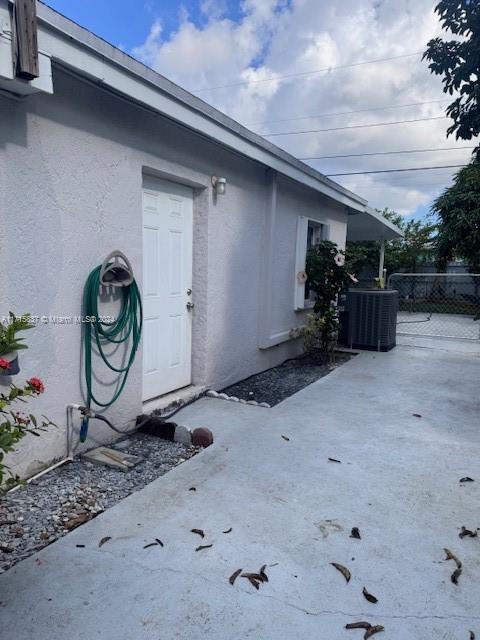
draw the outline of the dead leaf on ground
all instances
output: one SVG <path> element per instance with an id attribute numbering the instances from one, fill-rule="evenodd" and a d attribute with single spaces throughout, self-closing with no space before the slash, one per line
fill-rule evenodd
<path id="1" fill-rule="evenodd" d="M 369 602 L 373 603 L 377 603 L 378 601 L 378 599 L 373 595 L 369 593 L 365 587 L 363 587 L 363 591 L 362 592 L 364 596 Z"/>
<path id="2" fill-rule="evenodd" d="M 155 546 L 159 546 L 163 547 L 164 546 L 162 541 L 156 538 L 155 537 L 155 542 L 150 543 L 144 546 L 143 548 L 146 549 Z"/>
<path id="3" fill-rule="evenodd" d="M 284 435 L 281 435 L 282 438 L 286 441 L 290 441 L 290 438 Z"/>
<path id="4" fill-rule="evenodd" d="M 343 575 L 346 580 L 347 584 L 349 582 L 351 578 L 351 574 L 349 570 L 344 566 L 340 564 L 332 562 L 330 564 L 336 568 Z"/>
<path id="5" fill-rule="evenodd" d="M 243 570 L 241 568 L 237 570 L 229 577 L 229 581 L 232 586 L 233 586 L 235 581 L 239 575 L 240 575 Z"/>
<path id="6" fill-rule="evenodd" d="M 253 578 L 252 577 L 248 577 L 249 582 L 254 586 L 256 590 L 259 590 L 259 582 Z"/>
<path id="7" fill-rule="evenodd" d="M 203 530 L 194 528 L 190 530 L 192 531 L 191 532 L 196 534 L 202 537 L 203 539 L 205 536 L 205 534 Z"/>
<path id="8" fill-rule="evenodd" d="M 81 514 L 69 520 L 65 523 L 64 523 L 63 527 L 68 530 L 71 530 L 83 524 L 92 518 L 93 517 L 89 514 Z"/>
<path id="9" fill-rule="evenodd" d="M 162 547 L 164 547 L 164 545 L 162 541 L 160 539 L 156 538 L 155 537 L 155 541 L 158 542 L 156 543 Z"/>
<path id="10" fill-rule="evenodd" d="M 190 491 L 196 491 L 196 487 L 191 487 L 187 490 Z"/>
<path id="11" fill-rule="evenodd" d="M 353 538 L 357 539 L 361 539 L 361 536 L 358 527 L 353 527 L 351 530 L 351 532 L 350 537 Z"/>
<path id="12" fill-rule="evenodd" d="M 263 582 L 268 582 L 269 580 L 267 574 L 265 573 L 266 565 L 265 563 L 260 569 L 259 573 L 261 577 Z"/>
<path id="13" fill-rule="evenodd" d="M 210 548 L 214 545 L 213 544 L 209 544 L 207 545 L 201 545 L 196 548 L 195 551 L 199 551 L 205 549 Z"/>
<path id="14" fill-rule="evenodd" d="M 474 482 L 474 479 L 470 477 L 464 477 L 459 480 L 460 483 L 470 482 Z"/>
<path id="15" fill-rule="evenodd" d="M 369 622 L 363 621 L 358 621 L 360 622 L 349 623 L 344 627 L 347 629 L 364 629 L 369 630 L 372 626 Z"/>
<path id="16" fill-rule="evenodd" d="M 85 544 L 76 544 L 76 547 L 79 548 L 85 548 Z"/>
<path id="17" fill-rule="evenodd" d="M 422 416 L 421 414 L 417 413 L 412 413 L 412 416 L 419 418 L 423 417 Z"/>
<path id="18" fill-rule="evenodd" d="M 445 547 L 444 549 L 446 556 L 445 560 L 453 560 L 456 564 L 458 568 L 462 568 L 462 564 L 461 561 L 457 558 L 455 554 Z"/>
<path id="19" fill-rule="evenodd" d="M 457 568 L 452 574 L 451 577 L 451 582 L 456 585 L 458 584 L 458 579 L 460 576 L 462 572 L 462 568 L 458 567 Z"/>
<path id="20" fill-rule="evenodd" d="M 232 532 L 232 527 L 231 527 L 228 529 L 223 531 L 222 533 L 227 534 L 231 532 Z"/>
<path id="21" fill-rule="evenodd" d="M 100 541 L 98 546 L 100 547 L 104 545 L 104 544 L 110 540 L 111 540 L 111 536 L 104 536 Z"/>
<path id="22" fill-rule="evenodd" d="M 328 457 L 328 461 L 336 463 L 341 463 L 341 461 L 337 459 L 330 457 Z"/>
<path id="23" fill-rule="evenodd" d="M 475 531 L 477 530 L 473 531 L 465 528 L 465 526 L 461 526 L 461 533 L 460 531 L 459 536 L 462 540 L 465 537 L 477 537 L 479 532 Z"/>
<path id="24" fill-rule="evenodd" d="M 374 625 L 376 626 L 372 626 L 365 632 L 364 636 L 364 640 L 368 640 L 371 636 L 377 633 L 384 631 L 384 627 L 381 625 Z"/>
<path id="25" fill-rule="evenodd" d="M 476 637 L 474 632 L 470 630 L 469 633 L 469 639 L 471 640 L 475 640 L 475 636 Z"/>
<path id="26" fill-rule="evenodd" d="M 263 582 L 262 576 L 258 573 L 254 572 L 244 572 L 246 573 L 242 573 L 241 577 L 248 579 L 252 579 L 259 582 Z"/>

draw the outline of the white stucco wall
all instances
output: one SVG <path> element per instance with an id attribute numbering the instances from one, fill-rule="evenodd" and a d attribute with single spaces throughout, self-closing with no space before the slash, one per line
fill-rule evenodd
<path id="1" fill-rule="evenodd" d="M 141 193 L 143 171 L 195 185 L 194 212 L 194 273 L 193 382 L 219 388 L 283 361 L 299 350 L 298 342 L 287 341 L 268 349 L 259 349 L 259 320 L 264 302 L 265 228 L 270 189 L 266 168 L 84 82 L 55 69 L 53 96 L 35 95 L 20 103 L 0 96 L 0 266 L 2 277 L 0 292 L 0 313 L 29 311 L 37 315 L 79 316 L 82 291 L 88 273 L 115 247 L 129 255 L 141 285 L 142 247 L 142 220 Z M 26 477 L 65 453 L 65 404 L 81 401 L 80 326 L 45 324 L 27 334 L 29 350 L 21 354 L 22 376 L 39 375 L 46 382 L 47 392 L 35 404 L 35 413 L 46 413 L 59 426 L 40 438 L 27 438 L 9 462 Z M 344 209 L 292 181 L 278 177 L 277 211 L 271 272 L 271 333 L 283 333 L 300 324 L 302 314 L 293 310 L 293 295 L 297 215 L 303 215 L 330 223 L 332 239 L 344 245 L 347 219 Z M 124 393 L 107 415 L 118 425 L 124 427 L 141 411 L 141 352 L 130 374 Z M 213 202 L 209 180 L 213 174 L 227 177 L 227 194 Z M 104 442 L 112 433 L 91 422 L 92 437 Z"/>

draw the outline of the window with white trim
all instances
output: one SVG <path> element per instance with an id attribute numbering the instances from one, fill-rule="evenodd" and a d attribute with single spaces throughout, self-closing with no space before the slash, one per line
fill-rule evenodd
<path id="1" fill-rule="evenodd" d="M 305 275 L 306 259 L 307 251 L 321 241 L 329 239 L 329 225 L 318 221 L 301 216 L 298 218 L 297 229 L 296 260 L 295 265 L 295 290 L 294 309 L 300 309 L 311 308 L 314 304 L 314 300 L 313 295 L 309 290 Z"/>

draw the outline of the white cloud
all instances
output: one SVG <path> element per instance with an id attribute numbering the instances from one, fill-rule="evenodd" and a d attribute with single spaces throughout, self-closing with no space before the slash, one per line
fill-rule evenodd
<path id="1" fill-rule="evenodd" d="M 441 31 L 430 0 L 317 0 L 243 0 L 242 19 L 236 23 L 225 17 L 225 3 L 203 0 L 201 7 L 207 18 L 206 24 L 199 28 L 184 14 L 176 31 L 164 38 L 160 22 L 154 23 L 145 42 L 133 51 L 135 55 L 161 73 L 182 85 L 244 124 L 303 116 L 375 108 L 444 98 L 440 80 L 429 73 L 426 63 L 416 56 L 281 80 L 281 76 L 423 51 L 428 40 Z M 448 120 L 433 120 L 419 123 L 271 138 L 274 142 L 299 157 L 455 146 L 455 140 L 444 138 Z M 428 203 L 441 187 L 449 184 L 451 171 L 382 174 L 337 178 L 341 183 L 369 199 L 373 206 L 395 208 L 405 215 Z M 265 133 L 280 131 L 312 129 L 440 116 L 446 103 L 370 111 L 346 115 L 257 124 L 252 129 Z M 335 173 L 415 166 L 461 164 L 469 160 L 469 150 L 411 155 L 376 156 L 312 161 L 312 165 L 325 173 Z M 204 91 L 208 88 L 246 82 L 228 88 Z"/>

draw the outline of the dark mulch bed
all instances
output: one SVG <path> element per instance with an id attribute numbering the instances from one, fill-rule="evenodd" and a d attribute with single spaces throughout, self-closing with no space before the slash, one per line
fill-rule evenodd
<path id="1" fill-rule="evenodd" d="M 335 352 L 335 362 L 324 364 L 316 354 L 306 354 L 284 362 L 283 364 L 250 377 L 226 388 L 221 392 L 246 400 L 254 400 L 258 402 L 265 402 L 273 406 L 324 376 L 353 357 L 353 354 Z"/>

